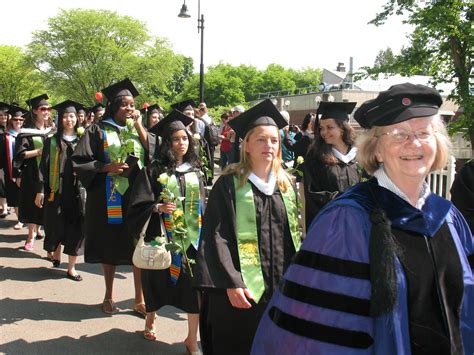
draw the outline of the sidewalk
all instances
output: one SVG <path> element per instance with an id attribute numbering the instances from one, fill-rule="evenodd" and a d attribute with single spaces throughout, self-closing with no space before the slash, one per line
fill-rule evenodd
<path id="1" fill-rule="evenodd" d="M 111 316 L 102 312 L 100 308 L 104 292 L 104 284 L 100 264 L 85 264 L 82 257 L 78 258 L 77 269 L 84 279 L 81 283 L 66 278 L 67 263 L 67 255 L 62 255 L 62 263 L 59 268 L 53 268 L 52 263 L 45 258 L 46 253 L 43 249 L 43 241 L 36 241 L 33 253 L 22 251 L 27 231 L 26 227 L 16 232 L 12 228 L 16 222 L 13 214 L 0 221 L 0 354 L 143 354 L 147 353 L 166 354 L 186 354 L 186 349 L 182 342 L 187 334 L 187 323 L 186 314 L 172 307 L 165 307 L 159 311 L 156 323 L 158 341 L 152 342 L 143 339 L 144 318 L 133 312 L 133 279 L 130 267 L 118 267 L 114 288 L 116 304 L 122 312 Z"/>

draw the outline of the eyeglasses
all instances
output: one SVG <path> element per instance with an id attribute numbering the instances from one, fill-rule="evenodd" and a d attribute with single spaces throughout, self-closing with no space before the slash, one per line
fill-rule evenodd
<path id="1" fill-rule="evenodd" d="M 50 111 L 53 109 L 50 107 L 40 107 L 39 110 L 43 112 Z"/>
<path id="2" fill-rule="evenodd" d="M 395 129 L 395 130 L 388 132 L 383 133 L 376 137 L 378 138 L 385 135 L 389 136 L 394 142 L 399 143 L 403 143 L 410 139 L 414 137 L 420 142 L 425 143 L 429 142 L 433 137 L 434 132 L 431 133 L 424 130 L 414 131 L 416 132 L 410 132 L 405 130 L 399 129 Z"/>

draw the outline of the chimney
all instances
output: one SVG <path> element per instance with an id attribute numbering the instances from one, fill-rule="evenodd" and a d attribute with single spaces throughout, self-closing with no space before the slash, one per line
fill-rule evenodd
<path id="1" fill-rule="evenodd" d="M 346 70 L 344 64 L 345 63 L 339 62 L 337 67 L 336 71 L 341 72 L 345 72 Z"/>

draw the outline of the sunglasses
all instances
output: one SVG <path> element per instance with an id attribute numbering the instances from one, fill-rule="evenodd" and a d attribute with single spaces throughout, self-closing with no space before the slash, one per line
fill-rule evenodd
<path id="1" fill-rule="evenodd" d="M 39 110 L 43 112 L 50 111 L 53 109 L 50 107 L 40 107 Z"/>

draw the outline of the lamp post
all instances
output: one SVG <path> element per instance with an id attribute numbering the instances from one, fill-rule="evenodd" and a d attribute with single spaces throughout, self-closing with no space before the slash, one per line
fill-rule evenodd
<path id="1" fill-rule="evenodd" d="M 200 0 L 198 0 L 198 31 L 201 35 L 201 41 L 200 64 L 200 77 L 199 94 L 199 98 L 200 102 L 204 102 L 204 71 L 203 56 L 204 46 L 203 48 L 204 42 L 204 14 L 200 14 Z M 188 11 L 185 0 L 184 1 L 181 10 L 178 17 L 183 18 L 190 18 L 191 16 Z"/>

